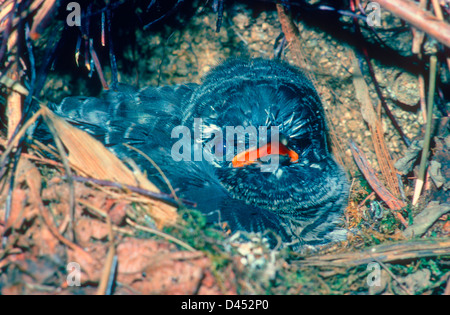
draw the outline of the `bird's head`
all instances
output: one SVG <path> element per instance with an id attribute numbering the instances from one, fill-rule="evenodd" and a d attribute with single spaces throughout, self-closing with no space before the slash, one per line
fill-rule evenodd
<path id="1" fill-rule="evenodd" d="M 340 174 L 337 166 L 330 156 L 327 145 L 325 119 L 320 99 L 311 83 L 300 71 L 283 64 L 269 63 L 260 60 L 252 65 L 238 62 L 218 67 L 194 94 L 191 101 L 198 110 L 197 115 L 202 118 L 202 128 L 205 132 L 203 141 L 216 144 L 211 155 L 219 153 L 223 160 L 216 159 L 218 175 L 224 187 L 237 199 L 272 210 L 306 208 L 322 202 L 334 191 L 332 184 L 339 186 L 339 176 L 333 176 L 336 172 Z M 212 141 L 211 135 L 220 132 L 224 137 L 218 141 Z"/>

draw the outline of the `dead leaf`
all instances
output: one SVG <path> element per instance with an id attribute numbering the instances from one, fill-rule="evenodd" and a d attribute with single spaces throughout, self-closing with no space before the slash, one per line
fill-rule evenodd
<path id="1" fill-rule="evenodd" d="M 104 263 L 103 262 L 107 254 L 108 249 L 108 245 L 104 244 L 95 244 L 91 243 L 89 247 L 85 248 L 85 252 L 75 251 L 68 248 L 67 255 L 67 263 L 73 262 L 79 264 L 81 271 L 81 280 L 80 278 L 82 284 L 91 282 L 98 283 L 101 277 L 102 272 Z"/>
<path id="2" fill-rule="evenodd" d="M 117 248 L 118 262 L 118 281 L 126 284 L 143 294 L 196 294 L 204 281 L 207 278 L 205 292 L 220 292 L 213 278 L 212 274 L 208 274 L 212 262 L 201 252 L 190 252 L 186 251 L 178 252 L 172 252 L 173 246 L 166 243 L 163 243 L 152 240 L 142 240 L 127 238 Z"/>
<path id="3" fill-rule="evenodd" d="M 68 159 L 71 165 L 82 174 L 88 177 L 122 184 L 142 188 L 149 191 L 159 193 L 159 189 L 137 170 L 132 171 L 123 164 L 121 160 L 108 150 L 98 141 L 85 132 L 71 125 L 63 119 L 57 116 L 50 110 L 46 107 L 42 107 L 43 112 L 43 116 L 50 129 L 54 131 L 61 140 L 68 152 Z M 150 199 L 152 205 L 149 209 L 150 214 L 157 223 L 161 226 L 168 224 L 174 224 L 177 220 L 177 212 L 175 207 L 166 203 L 156 200 Z"/>
<path id="4" fill-rule="evenodd" d="M 170 251 L 170 245 L 151 240 L 144 240 L 128 238 L 125 238 L 122 243 L 117 246 L 117 254 L 119 263 L 118 270 L 118 274 L 134 274 L 141 273 L 148 265 L 152 264 L 152 261 L 160 258 L 157 256 L 168 254 Z"/>
<path id="5" fill-rule="evenodd" d="M 76 232 L 77 240 L 81 246 L 88 246 L 91 240 L 91 239 L 96 240 L 102 240 L 107 238 L 108 234 L 108 229 L 107 224 L 94 219 L 88 218 L 79 218 L 77 222 L 75 230 Z"/>
<path id="6" fill-rule="evenodd" d="M 439 204 L 439 202 L 430 202 L 426 208 L 414 218 L 414 224 L 408 227 L 403 233 L 407 238 L 416 237 L 422 236 L 439 218 L 445 214 L 450 212 L 450 204 Z"/>
<path id="7" fill-rule="evenodd" d="M 38 11 L 34 19 L 30 33 L 30 37 L 34 40 L 40 39 L 39 38 L 41 34 L 38 30 L 39 29 L 43 30 L 41 29 L 45 28 L 40 24 L 46 23 L 44 22 L 56 11 L 57 5 L 54 4 L 56 4 L 56 0 L 43 0 L 39 1 L 37 1 L 42 3 L 42 5 Z"/>

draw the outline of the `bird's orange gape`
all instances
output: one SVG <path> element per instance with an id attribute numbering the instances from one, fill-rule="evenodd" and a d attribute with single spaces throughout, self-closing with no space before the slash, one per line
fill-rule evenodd
<path id="1" fill-rule="evenodd" d="M 300 156 L 294 151 L 290 149 L 283 144 L 278 142 L 269 143 L 259 148 L 257 147 L 251 148 L 240 153 L 235 156 L 232 161 L 232 164 L 234 168 L 242 167 L 256 163 L 258 159 L 267 156 L 272 155 L 272 146 L 278 146 L 279 149 L 278 152 L 279 155 L 286 155 L 290 157 L 292 163 L 297 162 Z"/>

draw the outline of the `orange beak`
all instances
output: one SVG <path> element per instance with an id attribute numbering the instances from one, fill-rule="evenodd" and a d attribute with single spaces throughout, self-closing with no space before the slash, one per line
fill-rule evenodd
<path id="1" fill-rule="evenodd" d="M 272 155 L 272 146 L 277 144 L 279 148 L 278 153 L 280 155 L 288 155 L 293 163 L 299 160 L 299 156 L 295 151 L 291 150 L 281 143 L 276 142 L 274 143 L 269 143 L 260 148 L 251 148 L 238 154 L 233 158 L 232 163 L 233 167 L 237 168 L 242 167 L 256 163 L 258 159 L 267 156 Z"/>

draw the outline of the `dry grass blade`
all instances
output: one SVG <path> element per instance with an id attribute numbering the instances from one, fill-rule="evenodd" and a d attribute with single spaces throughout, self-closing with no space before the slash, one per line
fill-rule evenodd
<path id="1" fill-rule="evenodd" d="M 127 185 L 132 185 L 142 187 L 150 191 L 160 192 L 149 180 L 144 181 L 141 177 L 138 182 L 132 171 L 127 168 L 114 154 L 109 151 L 98 141 L 83 131 L 74 127 L 64 120 L 56 115 L 43 105 L 43 115 L 48 123 L 58 132 L 58 136 L 62 141 L 68 153 L 68 160 L 73 166 L 82 171 L 90 177 L 118 182 Z"/>
<path id="2" fill-rule="evenodd" d="M 441 21 L 427 11 L 421 10 L 419 6 L 412 1 L 406 0 L 373 0 L 389 11 L 436 39 L 440 42 L 450 48 L 450 25 L 444 21 Z"/>
<path id="3" fill-rule="evenodd" d="M 443 215 L 450 212 L 450 204 L 439 204 L 439 202 L 430 202 L 426 208 L 414 218 L 414 224 L 409 227 L 404 231 L 403 235 L 408 238 L 416 236 L 421 236 L 426 233 L 427 230 Z"/>

